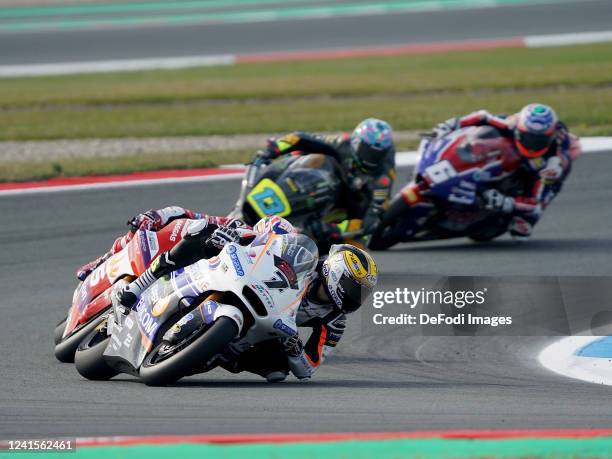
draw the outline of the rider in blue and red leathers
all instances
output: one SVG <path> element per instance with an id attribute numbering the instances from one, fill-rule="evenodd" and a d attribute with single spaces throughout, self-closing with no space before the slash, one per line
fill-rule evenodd
<path id="1" fill-rule="evenodd" d="M 516 239 L 527 239 L 546 208 L 560 191 L 571 170 L 572 163 L 581 153 L 580 143 L 577 137 L 569 133 L 568 128 L 560 121 L 552 108 L 543 104 L 529 104 L 518 113 L 506 117 L 493 115 L 484 109 L 459 118 L 452 118 L 438 125 L 434 131 L 437 137 L 441 137 L 455 130 L 470 126 L 493 126 L 504 136 L 512 139 L 520 160 L 513 163 L 516 169 L 505 171 L 509 180 L 519 180 L 527 192 L 519 196 L 506 196 L 496 189 L 487 190 L 484 195 L 487 208 L 513 215 L 508 230 Z"/>

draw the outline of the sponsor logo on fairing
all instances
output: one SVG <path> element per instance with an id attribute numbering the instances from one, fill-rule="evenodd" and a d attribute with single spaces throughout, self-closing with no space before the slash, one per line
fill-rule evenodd
<path id="1" fill-rule="evenodd" d="M 286 324 L 280 319 L 279 319 L 273 324 L 273 328 L 277 329 L 286 334 L 290 336 L 293 336 L 297 335 L 297 331 Z"/>
<path id="2" fill-rule="evenodd" d="M 169 239 L 171 240 L 169 241 L 175 242 L 180 233 L 181 230 L 183 225 L 183 222 L 179 220 L 174 227 L 172 231 Z"/>
<path id="3" fill-rule="evenodd" d="M 235 270 L 237 275 L 241 277 L 244 276 L 244 271 L 239 259 L 239 258 L 236 252 L 237 248 L 233 245 L 229 245 L 227 249 L 227 251 L 233 264 Z"/>
<path id="4" fill-rule="evenodd" d="M 152 259 L 156 256 L 159 251 L 159 245 L 157 237 L 154 233 L 147 232 L 147 238 L 150 256 Z"/>
<path id="5" fill-rule="evenodd" d="M 256 290 L 259 294 L 258 296 L 263 299 L 266 303 L 268 307 L 273 308 L 274 304 L 271 296 L 268 290 L 262 286 L 258 284 L 251 284 L 252 288 Z"/>
<path id="6" fill-rule="evenodd" d="M 145 304 L 141 303 L 141 307 L 138 308 L 138 319 L 139 327 L 144 334 L 150 339 L 153 340 L 156 332 L 160 325 L 158 321 L 152 316 L 150 312 L 146 310 L 144 305 Z"/>

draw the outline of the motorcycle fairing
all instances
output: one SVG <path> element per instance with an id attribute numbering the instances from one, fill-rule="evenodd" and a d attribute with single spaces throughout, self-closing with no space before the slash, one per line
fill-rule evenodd
<path id="1" fill-rule="evenodd" d="M 264 244 L 244 246 L 233 244 L 226 245 L 216 260 L 201 260 L 183 269 L 178 270 L 155 282 L 143 295 L 138 303 L 121 325 L 114 326 L 111 340 L 103 355 L 110 360 L 123 360 L 128 362 L 133 369 L 138 369 L 152 348 L 164 324 L 183 309 L 191 308 L 196 301 L 200 301 L 213 292 L 231 292 L 238 297 L 257 319 L 247 332 L 242 341 L 254 344 L 265 339 L 287 336 L 287 330 L 296 329 L 295 317 L 302 298 L 310 281 L 310 276 L 316 265 L 318 257 L 314 243 L 304 235 L 280 235 L 268 234 Z M 297 289 L 290 288 L 286 273 L 276 268 L 275 257 L 283 259 L 290 265 L 296 278 L 290 276 L 296 283 Z M 248 287 L 262 302 L 266 311 L 263 315 L 256 312 L 243 292 Z M 214 312 L 200 311 L 209 325 L 214 320 Z M 262 280 L 273 280 L 281 283 L 272 288 L 266 285 Z M 307 250 L 298 245 L 305 239 L 310 242 Z"/>
<path id="2" fill-rule="evenodd" d="M 287 216 L 291 214 L 291 206 L 283 190 L 274 182 L 267 178 L 265 178 L 254 186 L 247 196 L 247 200 L 260 218 L 270 215 L 277 215 L 281 217 Z"/>
<path id="3" fill-rule="evenodd" d="M 424 139 L 421 144 L 422 152 L 416 174 L 426 181 L 428 185 L 428 191 L 435 197 L 457 204 L 470 206 L 475 204 L 477 194 L 480 189 L 491 181 L 500 179 L 504 172 L 504 167 L 503 163 L 504 155 L 509 155 L 510 141 L 500 136 L 494 128 L 484 127 L 475 128 L 471 127 L 456 131 L 440 139 Z"/>
<path id="4" fill-rule="evenodd" d="M 146 230 L 138 230 L 132 239 L 124 249 L 116 253 L 98 267 L 82 282 L 77 287 L 73 295 L 73 301 L 68 314 L 67 324 L 62 337 L 67 336 L 77 327 L 110 306 L 111 302 L 110 293 L 110 288 L 120 278 L 140 275 L 160 253 L 166 251 L 181 240 L 186 230 L 188 219 L 177 219 L 158 232 Z"/>

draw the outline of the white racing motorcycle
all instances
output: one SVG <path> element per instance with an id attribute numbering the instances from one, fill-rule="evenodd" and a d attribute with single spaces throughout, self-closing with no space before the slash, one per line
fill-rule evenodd
<path id="1" fill-rule="evenodd" d="M 208 371 L 220 365 L 219 354 L 231 343 L 240 350 L 245 350 L 263 341 L 297 335 L 295 319 L 301 300 L 307 289 L 318 260 L 318 251 L 315 243 L 305 235 L 288 234 L 284 235 L 264 234 L 257 236 L 247 247 L 232 243 L 225 246 L 219 256 L 197 262 L 156 281 L 144 294 L 127 316 L 118 311 L 83 339 L 76 353 L 75 364 L 80 374 L 89 379 L 106 380 L 122 372 L 138 376 L 146 385 L 166 385 L 183 377 Z"/>

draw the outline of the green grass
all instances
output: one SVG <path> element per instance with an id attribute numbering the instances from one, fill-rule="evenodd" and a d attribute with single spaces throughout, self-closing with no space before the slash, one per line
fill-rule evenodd
<path id="1" fill-rule="evenodd" d="M 538 49 L 507 49 L 422 56 L 408 56 L 274 64 L 256 64 L 183 70 L 15 79 L 3 80 L 0 89 L 0 140 L 11 140 L 133 136 L 137 137 L 279 132 L 297 129 L 334 131 L 352 128 L 362 117 L 373 115 L 388 119 L 396 129 L 423 129 L 451 116 L 483 107 L 499 112 L 516 110 L 522 104 L 535 100 L 552 103 L 571 126 L 585 133 L 612 133 L 612 109 L 608 108 L 612 97 L 612 44 Z"/>
<path id="2" fill-rule="evenodd" d="M 294 130 L 323 131 L 349 130 L 362 119 L 371 115 L 387 119 L 396 130 L 426 130 L 442 120 L 484 107 L 499 113 L 512 113 L 528 102 L 539 101 L 553 105 L 572 130 L 581 135 L 612 135 L 612 43 L 569 47 L 533 49 L 506 49 L 443 54 L 267 64 L 255 64 L 182 70 L 14 79 L 1 80 L 0 88 L 0 140 L 33 140 L 40 139 L 137 137 L 286 132 Z M 60 162 L 62 175 L 91 171 L 105 173 L 154 167 L 199 166 L 203 156 L 186 154 L 155 157 L 153 165 L 146 157 Z M 2 162 L 1 180 L 27 177 L 26 165 L 14 163 L 7 169 Z M 39 163 L 33 176 L 42 177 L 58 172 L 51 162 Z M 206 161 L 228 163 L 226 154 L 206 153 Z M 251 153 L 241 152 L 236 158 L 242 160 Z"/>
<path id="3" fill-rule="evenodd" d="M 129 104 L 177 104 L 188 101 L 248 101 L 253 98 L 280 99 L 279 104 L 289 104 L 294 97 L 337 96 L 366 97 L 376 94 L 428 93 L 442 91 L 462 91 L 535 88 L 584 85 L 595 86 L 612 84 L 612 44 L 583 46 L 533 49 L 507 49 L 427 55 L 350 59 L 334 61 L 300 62 L 269 64 L 246 64 L 230 67 L 217 67 L 170 71 L 158 71 L 3 80 L 0 86 L 0 108 L 10 107 L 35 109 L 46 106 Z"/>
<path id="4" fill-rule="evenodd" d="M 7 140 L 106 137 L 133 137 L 168 136 L 283 132 L 298 129 L 310 131 L 334 131 L 353 128 L 362 118 L 375 116 L 388 120 L 396 130 L 428 129 L 451 116 L 466 113 L 485 106 L 494 111 L 511 113 L 524 104 L 534 101 L 552 104 L 571 127 L 584 134 L 598 131 L 612 133 L 612 88 L 584 89 L 527 90 L 519 92 L 490 92 L 474 95 L 464 93 L 419 95 L 406 97 L 371 95 L 373 96 L 336 99 L 295 99 L 282 103 L 277 101 L 231 102 L 222 104 L 128 105 L 110 108 L 106 107 L 58 108 L 49 110 L 0 111 L 0 139 Z"/>

